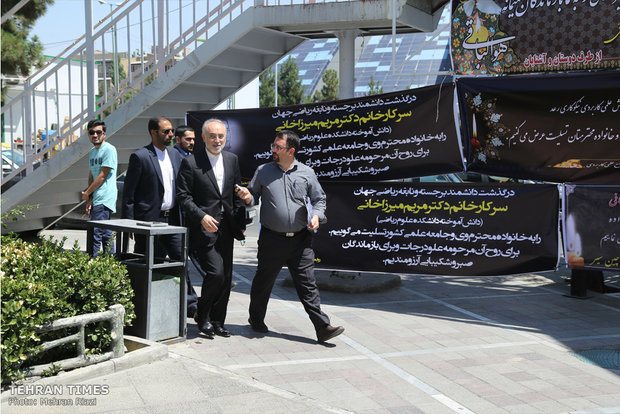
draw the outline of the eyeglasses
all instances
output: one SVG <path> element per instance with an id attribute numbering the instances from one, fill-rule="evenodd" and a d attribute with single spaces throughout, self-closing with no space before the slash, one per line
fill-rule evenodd
<path id="1" fill-rule="evenodd" d="M 285 149 L 289 149 L 292 147 L 283 147 L 275 144 L 271 144 L 270 146 L 271 150 L 279 151 Z"/>
<path id="2" fill-rule="evenodd" d="M 88 131 L 88 134 L 91 135 L 102 135 L 104 132 L 101 130 L 92 130 L 92 129 Z"/>
<path id="3" fill-rule="evenodd" d="M 166 135 L 171 134 L 169 133 L 174 133 L 174 129 L 164 129 L 166 130 L 162 130 L 161 132 Z"/>

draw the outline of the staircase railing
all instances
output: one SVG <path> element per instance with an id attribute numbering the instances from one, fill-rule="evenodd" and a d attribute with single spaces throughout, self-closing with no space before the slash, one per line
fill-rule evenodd
<path id="1" fill-rule="evenodd" d="M 3 165 L 2 186 L 19 176 L 23 176 L 68 146 L 83 134 L 86 122 L 95 117 L 103 119 L 121 105 L 129 100 L 147 85 L 214 35 L 249 8 L 337 2 L 348 2 L 356 0 L 191 0 L 125 0 L 83 35 L 57 56 L 51 58 L 46 65 L 24 81 L 24 89 L 2 107 L 3 139 L 3 151 L 10 152 L 10 158 L 16 160 L 16 152 L 23 151 L 23 163 L 14 162 L 9 166 Z M 92 0 L 85 0 L 86 20 L 92 21 Z"/>
<path id="2" fill-rule="evenodd" d="M 83 133 L 83 126 L 88 120 L 96 117 L 103 119 L 159 76 L 250 7 L 254 7 L 254 0 L 197 0 L 191 1 L 126 0 L 95 25 L 89 42 L 88 32 L 26 80 L 23 90 L 2 107 L 4 135 L 3 151 L 11 152 L 11 158 L 15 159 L 15 152 L 23 151 L 24 164 L 13 163 L 10 171 L 3 170 L 2 185 L 19 175 L 23 175 L 68 146 Z M 92 78 L 96 85 L 88 85 L 89 70 L 97 71 Z M 96 92 L 94 97 L 88 96 L 89 86 Z M 89 54 L 94 57 L 94 62 L 89 62 Z"/>

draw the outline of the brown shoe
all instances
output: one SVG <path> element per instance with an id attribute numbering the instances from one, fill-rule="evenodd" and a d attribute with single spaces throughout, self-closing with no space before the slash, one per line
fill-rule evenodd
<path id="1" fill-rule="evenodd" d="M 328 325 L 323 328 L 317 331 L 317 339 L 319 343 L 323 343 L 343 333 L 345 329 L 341 326 L 336 327 Z"/>

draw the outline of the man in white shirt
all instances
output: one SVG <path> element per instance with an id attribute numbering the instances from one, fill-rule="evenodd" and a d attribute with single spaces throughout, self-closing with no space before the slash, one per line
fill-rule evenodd
<path id="1" fill-rule="evenodd" d="M 245 203 L 234 193 L 235 185 L 241 184 L 241 175 L 237 155 L 223 150 L 227 137 L 226 127 L 222 121 L 215 119 L 209 119 L 203 125 L 202 132 L 205 148 L 196 151 L 191 155 L 183 159 L 178 177 L 177 188 L 177 198 L 185 216 L 190 233 L 190 255 L 205 274 L 195 317 L 199 330 L 211 340 L 216 335 L 229 338 L 230 334 L 224 325 L 231 288 L 232 274 L 233 239 L 242 240 L 245 227 Z"/>
<path id="2" fill-rule="evenodd" d="M 160 116 L 149 119 L 148 130 L 151 137 L 151 143 L 131 154 L 123 190 L 122 218 L 139 220 L 164 222 L 173 225 L 181 225 L 180 212 L 175 199 L 175 184 L 180 165 L 183 158 L 178 151 L 172 149 L 171 144 L 174 132 L 170 121 L 164 117 Z M 155 245 L 155 257 L 163 258 L 167 255 L 171 260 L 182 260 L 181 234 L 176 234 L 157 237 Z M 136 235 L 134 251 L 138 253 L 145 253 L 145 237 Z"/>

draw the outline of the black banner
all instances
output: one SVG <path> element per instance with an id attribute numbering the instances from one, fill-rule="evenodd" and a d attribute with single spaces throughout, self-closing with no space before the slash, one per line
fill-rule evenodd
<path id="1" fill-rule="evenodd" d="M 239 155 L 242 176 L 249 180 L 257 167 L 271 159 L 271 152 L 269 148 L 278 130 L 288 129 L 297 132 L 301 139 L 301 149 L 296 155 L 297 159 L 314 169 L 319 179 L 356 180 L 376 180 L 395 179 L 455 172 L 464 170 L 454 119 L 454 84 L 441 85 L 361 98 L 320 103 L 272 108 L 220 111 L 199 111 L 187 113 L 187 123 L 196 130 L 198 135 L 205 120 L 214 117 L 222 120 L 227 124 L 229 132 L 226 149 Z M 197 140 L 196 151 L 203 146 L 202 140 Z"/>
<path id="2" fill-rule="evenodd" d="M 469 75 L 579 70 L 612 69 L 620 67 L 620 47 L 619 6 L 617 1 L 590 0 L 452 0 L 451 52 L 455 70 L 459 73 Z"/>
<path id="3" fill-rule="evenodd" d="M 558 191 L 556 185 L 493 184 L 442 184 L 378 183 L 366 182 L 346 183 L 328 182 L 323 185 L 327 195 L 327 223 L 321 226 L 314 241 L 317 268 L 393 273 L 452 275 L 495 275 L 550 270 L 558 265 Z"/>
<path id="4" fill-rule="evenodd" d="M 564 227 L 564 253 L 568 267 L 607 270 L 620 270 L 620 185 L 612 186 L 587 186 L 567 184 L 564 191 L 563 223 Z"/>
<path id="5" fill-rule="evenodd" d="M 462 78 L 457 81 L 457 85 L 464 143 L 469 170 L 499 176 L 557 182 L 580 182 L 601 183 L 620 182 L 620 71 L 586 74 L 531 76 L 515 76 L 499 78 Z"/>

